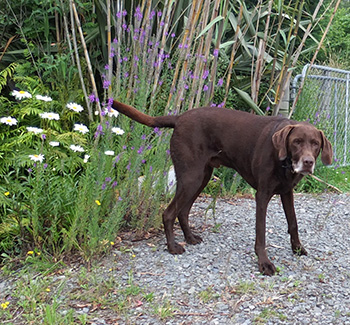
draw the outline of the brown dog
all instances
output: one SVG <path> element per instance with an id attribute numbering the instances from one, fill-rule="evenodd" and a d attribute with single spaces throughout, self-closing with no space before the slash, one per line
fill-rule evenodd
<path id="1" fill-rule="evenodd" d="M 180 254 L 184 252 L 184 248 L 175 242 L 173 230 L 174 220 L 178 218 L 186 240 L 187 244 L 198 244 L 203 240 L 191 231 L 188 222 L 188 217 L 190 209 L 195 200 L 207 184 L 211 177 L 213 168 L 221 165 L 233 168 L 256 190 L 256 234 L 255 251 L 258 257 L 259 271 L 266 275 L 273 275 L 276 271 L 274 264 L 267 258 L 265 238 L 267 205 L 274 194 L 280 194 L 288 225 L 288 231 L 290 235 L 293 252 L 302 255 L 308 255 L 299 239 L 297 222 L 294 208 L 293 189 L 305 174 L 313 174 L 316 160 L 322 149 L 321 159 L 324 164 L 330 165 L 332 161 L 332 146 L 321 131 L 307 123 L 294 121 L 280 117 L 263 117 L 240 111 L 218 108 L 205 107 L 191 110 L 179 116 L 168 116 L 152 117 L 142 113 L 130 106 L 114 101 L 113 108 L 125 115 L 138 122 L 151 127 L 169 127 L 174 129 L 170 144 L 171 155 L 177 177 L 177 186 L 174 198 L 163 214 L 163 220 L 169 253 Z"/>

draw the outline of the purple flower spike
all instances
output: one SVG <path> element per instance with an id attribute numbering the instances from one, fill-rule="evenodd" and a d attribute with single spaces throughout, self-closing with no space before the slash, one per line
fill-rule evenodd
<path id="1" fill-rule="evenodd" d="M 136 11 L 134 15 L 134 17 L 135 17 L 139 20 L 141 20 L 143 16 L 141 10 L 139 6 L 136 8 Z"/>

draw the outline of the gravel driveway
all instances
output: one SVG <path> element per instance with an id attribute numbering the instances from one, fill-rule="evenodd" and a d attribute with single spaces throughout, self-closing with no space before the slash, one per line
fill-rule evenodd
<path id="1" fill-rule="evenodd" d="M 121 241 L 89 274 L 83 273 L 80 266 L 67 271 L 62 275 L 51 276 L 50 283 L 59 283 L 62 292 L 56 300 L 61 301 L 60 313 L 64 313 L 73 308 L 76 314 L 85 316 L 89 324 L 285 324 L 350 324 L 350 195 L 323 194 L 319 195 L 295 195 L 295 204 L 299 225 L 300 239 L 310 255 L 299 257 L 292 254 L 286 222 L 280 200 L 276 197 L 269 204 L 267 220 L 267 244 L 268 254 L 279 270 L 279 274 L 271 277 L 260 276 L 254 251 L 255 229 L 255 201 L 247 198 L 218 199 L 214 216 L 209 206 L 212 200 L 204 197 L 199 198 L 191 211 L 190 222 L 196 233 L 200 233 L 205 242 L 195 246 L 186 246 L 186 252 L 179 256 L 173 256 L 166 251 L 165 238 L 162 232 L 140 241 L 130 241 L 125 233 Z M 109 292 L 105 294 L 105 304 L 99 307 L 86 302 L 98 285 L 106 287 L 109 282 Z M 122 303 L 116 303 L 122 292 L 129 292 Z M 178 241 L 183 241 L 182 232 L 177 225 L 176 232 Z M 74 300 L 74 295 L 81 298 Z"/>
<path id="2" fill-rule="evenodd" d="M 134 244 L 132 259 L 124 259 L 116 275 L 127 284 L 129 277 L 127 272 L 133 271 L 133 282 L 153 293 L 155 301 L 173 311 L 173 316 L 162 320 L 148 312 L 146 304 L 137 307 L 123 321 L 133 324 L 249 324 L 256 323 L 279 324 L 350 324 L 350 195 L 323 194 L 315 196 L 311 195 L 296 195 L 295 204 L 299 225 L 300 238 L 308 252 L 308 256 L 296 257 L 291 251 L 287 226 L 280 200 L 276 197 L 269 204 L 267 223 L 267 238 L 268 254 L 280 271 L 278 275 L 271 277 L 261 276 L 258 271 L 257 261 L 254 252 L 255 228 L 255 201 L 251 199 L 218 200 L 214 217 L 212 211 L 207 209 L 211 199 L 200 198 L 193 207 L 190 219 L 196 232 L 202 234 L 204 243 L 194 246 L 186 246 L 186 252 L 180 256 L 172 256 L 165 250 L 165 240 L 164 235 Z M 177 227 L 177 239 L 183 241 L 182 232 Z"/>

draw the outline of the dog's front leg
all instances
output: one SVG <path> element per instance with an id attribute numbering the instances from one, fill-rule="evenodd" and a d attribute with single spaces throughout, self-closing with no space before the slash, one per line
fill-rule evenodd
<path id="1" fill-rule="evenodd" d="M 271 275 L 275 274 L 276 270 L 275 266 L 269 259 L 267 255 L 266 248 L 266 220 L 267 206 L 272 196 L 272 195 L 257 191 L 256 196 L 256 233 L 255 252 L 258 258 L 259 271 L 263 274 L 271 276 Z"/>
<path id="2" fill-rule="evenodd" d="M 290 234 L 291 246 L 294 253 L 300 255 L 307 255 L 307 252 L 300 242 L 298 232 L 298 228 L 294 205 L 293 191 L 291 189 L 291 191 L 285 194 L 281 194 L 281 198 L 283 207 L 284 209 L 288 224 L 288 233 Z"/>

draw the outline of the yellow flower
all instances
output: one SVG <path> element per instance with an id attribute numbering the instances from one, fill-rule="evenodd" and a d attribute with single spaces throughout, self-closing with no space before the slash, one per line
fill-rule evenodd
<path id="1" fill-rule="evenodd" d="M 40 254 L 41 256 L 41 252 L 37 252 L 38 257 Z"/>
<path id="2" fill-rule="evenodd" d="M 8 307 L 9 303 L 7 300 L 5 303 L 1 303 L 1 308 L 4 310 Z"/>
<path id="3" fill-rule="evenodd" d="M 46 288 L 46 292 L 50 292 L 51 291 L 50 288 Z"/>
<path id="4" fill-rule="evenodd" d="M 99 207 L 101 204 L 99 200 L 95 200 L 95 202 Z"/>
<path id="5" fill-rule="evenodd" d="M 133 253 L 132 258 L 135 258 L 137 256 L 134 254 Z"/>
<path id="6" fill-rule="evenodd" d="M 112 241 L 109 243 L 113 246 L 115 243 Z"/>
<path id="7" fill-rule="evenodd" d="M 9 196 L 10 195 L 10 191 L 9 193 L 8 191 L 4 193 L 5 196 Z"/>
<path id="8" fill-rule="evenodd" d="M 34 251 L 29 251 L 28 250 L 27 255 L 33 255 L 34 253 Z"/>

